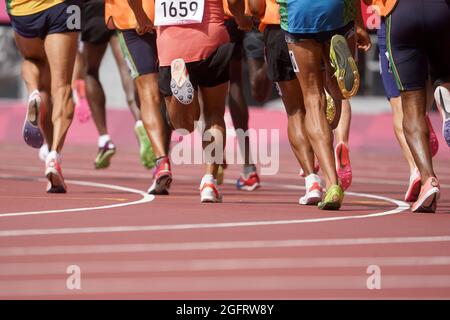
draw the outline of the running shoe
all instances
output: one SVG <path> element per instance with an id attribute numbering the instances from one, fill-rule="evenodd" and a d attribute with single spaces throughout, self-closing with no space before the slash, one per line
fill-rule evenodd
<path id="1" fill-rule="evenodd" d="M 319 209 L 324 210 L 339 210 L 341 206 L 344 199 L 344 191 L 341 186 L 337 185 L 332 185 L 327 191 L 325 195 L 325 197 L 323 201 L 319 202 L 318 207 Z"/>
<path id="2" fill-rule="evenodd" d="M 23 136 L 26 143 L 33 148 L 39 148 L 43 145 L 44 141 L 43 135 L 41 130 L 39 126 L 39 114 L 41 102 L 41 97 L 39 91 L 35 89 L 31 94 L 29 98 L 26 116 L 23 127 Z"/>
<path id="3" fill-rule="evenodd" d="M 434 95 L 438 108 L 440 109 L 443 120 L 443 135 L 448 146 L 450 147 L 450 93 L 448 89 L 442 86 L 438 86 L 435 91 Z"/>
<path id="4" fill-rule="evenodd" d="M 337 145 L 335 149 L 336 167 L 337 173 L 342 187 L 345 191 L 351 186 L 352 182 L 352 171 L 350 162 L 349 151 L 348 147 L 342 142 Z"/>
<path id="5" fill-rule="evenodd" d="M 302 205 L 317 205 L 321 200 L 322 202 L 323 193 L 321 185 L 321 181 L 319 176 L 315 174 L 312 174 L 307 177 L 305 182 L 306 186 L 306 192 L 305 196 L 301 197 L 299 200 L 299 204 Z"/>
<path id="6" fill-rule="evenodd" d="M 192 103 L 194 96 L 194 91 L 193 86 L 189 79 L 189 75 L 187 70 L 186 65 L 184 60 L 180 58 L 172 61 L 171 66 L 171 80 L 170 87 L 171 85 L 171 90 L 176 99 L 183 104 L 187 105 Z"/>
<path id="7" fill-rule="evenodd" d="M 140 145 L 140 157 L 142 165 L 148 169 L 152 169 L 156 164 L 156 157 L 144 126 L 142 121 L 137 121 L 135 127 L 135 133 Z"/>
<path id="8" fill-rule="evenodd" d="M 316 161 L 314 168 L 314 173 L 317 174 L 319 172 L 320 168 L 319 162 L 318 164 Z M 299 175 L 304 178 L 306 178 L 306 174 L 303 169 L 302 167 L 300 170 L 300 171 Z"/>
<path id="9" fill-rule="evenodd" d="M 261 186 L 260 179 L 256 171 L 251 173 L 246 176 L 243 173 L 241 176 L 237 181 L 236 184 L 237 189 L 243 191 L 253 191 L 257 189 Z"/>
<path id="10" fill-rule="evenodd" d="M 433 127 L 430 120 L 428 113 L 426 116 L 427 127 L 428 126 L 430 134 L 429 141 L 430 149 L 432 157 L 433 157 L 438 153 L 439 147 L 439 142 Z"/>
<path id="11" fill-rule="evenodd" d="M 430 177 L 422 187 L 418 200 L 413 204 L 412 209 L 413 212 L 430 213 L 435 213 L 437 208 L 437 202 L 440 197 L 440 186 L 438 180 L 434 177 Z"/>
<path id="12" fill-rule="evenodd" d="M 222 201 L 222 197 L 218 188 L 216 179 L 211 175 L 205 175 L 202 180 L 200 186 L 201 198 L 201 202 L 204 203 L 221 203 Z"/>
<path id="13" fill-rule="evenodd" d="M 88 101 L 86 95 L 86 84 L 84 80 L 76 80 L 73 90 L 73 96 L 75 104 L 75 114 L 77 118 L 80 123 L 84 123 L 88 121 L 91 117 L 91 113 Z"/>
<path id="14" fill-rule="evenodd" d="M 411 173 L 409 184 L 407 191 L 405 195 L 405 201 L 408 202 L 413 202 L 417 201 L 419 195 L 421 190 L 421 178 L 419 170 L 416 168 L 412 174 Z"/>
<path id="15" fill-rule="evenodd" d="M 44 162 L 46 161 L 47 157 L 50 152 L 48 144 L 43 144 L 41 148 L 39 150 L 39 159 Z"/>
<path id="16" fill-rule="evenodd" d="M 103 147 L 99 147 L 99 148 L 95 161 L 95 168 L 98 169 L 104 169 L 109 167 L 110 165 L 111 158 L 115 155 L 116 151 L 116 149 L 114 145 L 111 140 L 107 141 Z"/>
<path id="17" fill-rule="evenodd" d="M 155 170 L 154 168 L 153 180 L 152 184 L 148 190 L 148 193 L 154 195 L 168 195 L 169 191 L 172 181 L 172 175 L 170 162 L 168 157 L 165 157 L 158 161 Z"/>
<path id="18" fill-rule="evenodd" d="M 330 49 L 330 58 L 331 64 L 335 70 L 335 76 L 344 98 L 348 99 L 356 95 L 360 84 L 360 76 L 357 65 L 352 55 L 345 38 L 341 35 L 334 35 L 331 40 Z"/>
<path id="19" fill-rule="evenodd" d="M 60 156 L 55 152 L 50 152 L 46 160 L 46 169 L 45 174 L 48 180 L 47 193 L 66 193 L 67 189 L 62 173 Z"/>

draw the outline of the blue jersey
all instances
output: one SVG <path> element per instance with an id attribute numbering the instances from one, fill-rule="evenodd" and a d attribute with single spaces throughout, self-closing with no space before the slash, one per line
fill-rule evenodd
<path id="1" fill-rule="evenodd" d="M 335 30 L 343 27 L 355 19 L 356 13 L 354 0 L 276 0 L 280 5 L 281 27 L 290 33 L 314 33 L 325 32 Z"/>

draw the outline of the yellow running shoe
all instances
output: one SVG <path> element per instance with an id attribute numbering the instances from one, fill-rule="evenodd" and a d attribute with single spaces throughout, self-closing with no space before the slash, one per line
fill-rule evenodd
<path id="1" fill-rule="evenodd" d="M 333 185 L 328 189 L 326 193 L 323 201 L 318 204 L 319 209 L 324 210 L 339 210 L 341 206 L 344 199 L 344 191 L 341 186 L 337 185 Z"/>
<path id="2" fill-rule="evenodd" d="M 346 39 L 341 35 L 334 35 L 331 40 L 330 49 L 330 58 L 331 64 L 335 70 L 335 76 L 344 98 L 348 99 L 356 95 L 360 85 L 360 75 L 355 61 L 348 46 Z"/>

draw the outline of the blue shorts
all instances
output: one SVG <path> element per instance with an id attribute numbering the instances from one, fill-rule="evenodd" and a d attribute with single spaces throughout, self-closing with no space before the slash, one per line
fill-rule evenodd
<path id="1" fill-rule="evenodd" d="M 77 32 L 81 30 L 75 26 L 69 26 L 67 21 L 73 21 L 74 12 L 67 8 L 74 5 L 79 6 L 81 14 L 81 0 L 66 0 L 65 2 L 61 3 L 35 14 L 24 16 L 15 16 L 11 15 L 11 23 L 14 31 L 21 36 L 27 38 L 38 38 L 45 39 L 46 35 L 58 33 Z"/>
<path id="2" fill-rule="evenodd" d="M 134 30 L 124 30 L 122 31 L 117 31 L 124 58 L 129 68 L 132 78 L 135 79 L 140 76 L 159 72 L 159 65 L 156 38 L 156 32 L 151 33 L 147 33 L 141 36 Z"/>
<path id="3" fill-rule="evenodd" d="M 381 23 L 381 27 L 377 32 L 380 55 L 379 59 L 380 63 L 380 71 L 384 88 L 385 90 L 385 94 L 388 100 L 392 98 L 399 97 L 400 95 L 395 79 L 393 75 L 389 60 L 387 53 L 386 38 L 386 26 L 384 18 Z"/>

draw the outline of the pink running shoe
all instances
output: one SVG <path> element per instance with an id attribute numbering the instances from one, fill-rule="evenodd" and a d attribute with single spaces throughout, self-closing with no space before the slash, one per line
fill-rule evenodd
<path id="1" fill-rule="evenodd" d="M 422 187 L 418 200 L 413 204 L 412 209 L 413 212 L 430 213 L 435 213 L 437 208 L 437 202 L 440 196 L 440 186 L 438 180 L 434 177 L 430 177 Z"/>
<path id="2" fill-rule="evenodd" d="M 351 186 L 352 182 L 352 171 L 350 162 L 349 151 L 348 147 L 343 143 L 339 143 L 336 147 L 335 152 L 336 164 L 336 168 L 339 179 L 342 187 L 345 191 Z"/>
<path id="3" fill-rule="evenodd" d="M 428 113 L 426 116 L 426 120 L 430 133 L 429 141 L 431 154 L 433 158 L 438 152 L 439 148 L 439 142 L 433 127 L 430 120 Z"/>
<path id="4" fill-rule="evenodd" d="M 417 168 L 416 168 L 412 175 L 410 177 L 409 185 L 407 191 L 405 195 L 405 201 L 408 202 L 413 202 L 417 201 L 421 188 L 421 178 L 420 173 Z"/>
<path id="5" fill-rule="evenodd" d="M 77 117 L 80 123 L 85 123 L 90 120 L 91 114 L 91 113 L 88 101 L 86 96 L 85 81 L 83 80 L 76 80 L 75 83 L 73 90 L 73 95 L 75 103 L 75 114 Z"/>

